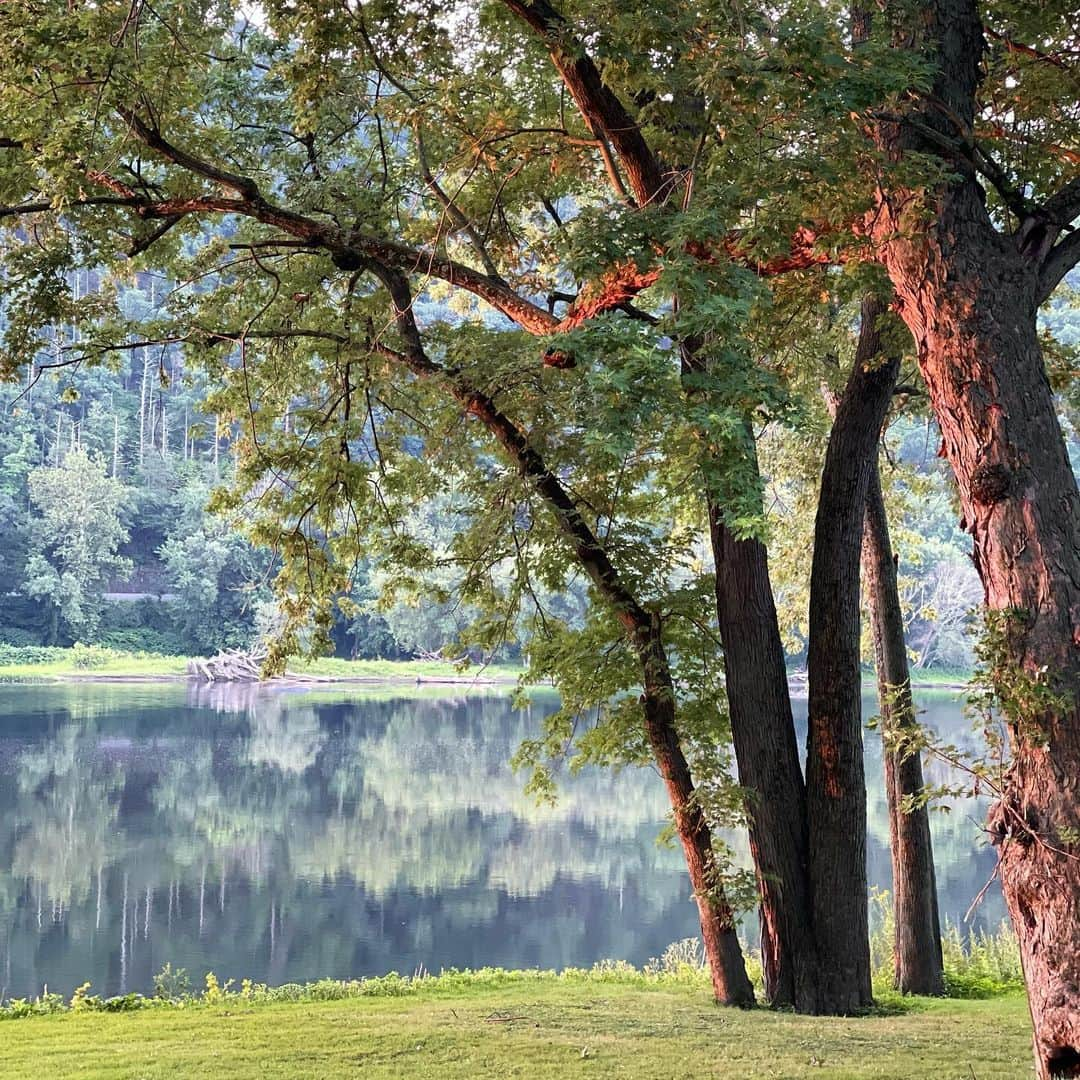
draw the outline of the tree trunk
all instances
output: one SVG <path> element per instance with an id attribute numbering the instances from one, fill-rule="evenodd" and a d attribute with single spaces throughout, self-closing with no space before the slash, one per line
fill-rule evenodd
<path id="1" fill-rule="evenodd" d="M 755 870 L 759 900 L 760 939 L 765 997 L 771 1005 L 813 1014 L 818 1011 L 817 978 L 819 961 L 813 929 L 808 870 L 805 785 L 799 760 L 784 654 L 769 574 L 767 548 L 757 539 L 738 540 L 725 525 L 718 496 L 706 483 L 706 502 L 714 560 L 717 621 L 724 654 L 725 683 L 733 745 L 740 784 L 744 790 L 749 842 Z M 682 374 L 688 397 L 696 395 L 690 377 L 708 371 L 702 340 L 689 337 L 680 343 Z M 748 422 L 745 431 L 745 449 L 754 484 L 760 480 L 753 431 Z"/>
<path id="2" fill-rule="evenodd" d="M 147 348 L 143 348 L 143 368 L 140 387 L 139 436 L 138 460 L 140 468 L 144 464 L 145 458 L 146 426 L 147 403 L 149 383 L 149 356 Z"/>
<path id="3" fill-rule="evenodd" d="M 892 552 L 886 512 L 881 489 L 878 457 L 873 455 L 866 499 L 862 557 L 864 583 L 871 620 L 877 678 L 890 835 L 895 928 L 894 949 L 895 986 L 903 993 L 939 995 L 944 992 L 943 963 L 935 875 L 928 812 L 924 805 L 904 813 L 904 799 L 920 795 L 924 786 L 921 754 L 889 745 L 916 726 L 895 560 Z"/>
<path id="4" fill-rule="evenodd" d="M 880 338 L 876 324 L 884 309 L 878 300 L 868 296 L 862 306 L 862 324 L 854 365 L 837 411 L 826 454 L 815 526 L 815 542 L 811 575 L 808 668 L 809 689 L 807 767 L 809 858 L 815 927 L 821 959 L 820 990 L 822 1010 L 847 1014 L 871 1005 L 866 864 L 866 796 L 862 739 L 860 646 L 860 554 L 864 508 L 871 463 L 896 376 L 896 361 L 890 360 L 872 370 L 867 365 L 880 359 Z"/>
<path id="5" fill-rule="evenodd" d="M 705 951 L 717 1002 L 749 1007 L 755 1003 L 754 991 L 746 972 L 736 931 L 734 915 L 717 880 L 710 827 L 697 801 L 689 767 L 677 735 L 674 690 L 662 640 L 660 618 L 655 613 L 646 625 L 640 625 L 633 637 L 644 674 L 643 706 L 646 732 L 656 762 L 668 792 L 676 830 L 680 840 L 698 908 Z"/>
<path id="6" fill-rule="evenodd" d="M 737 540 L 723 523 L 719 509 L 711 499 L 709 509 L 711 538 L 716 568 L 716 597 L 719 628 L 724 652 L 726 681 L 731 729 L 740 782 L 746 791 L 750 846 L 756 872 L 760 899 L 761 951 L 766 997 L 775 1006 L 793 1006 L 798 1012 L 815 1013 L 819 1010 L 817 991 L 818 958 L 813 928 L 807 872 L 806 795 L 792 715 L 787 676 L 764 545 L 756 539 Z"/>
<path id="7" fill-rule="evenodd" d="M 920 363 L 959 490 L 963 525 L 972 534 L 974 559 L 990 610 L 1000 613 L 993 656 L 1010 723 L 1012 757 L 999 803 L 991 814 L 992 834 L 1000 847 L 1002 888 L 1019 938 L 1034 1025 L 1037 1076 L 1080 1076 L 1080 819 L 1080 521 L 1080 500 L 1044 367 L 1036 327 L 1038 275 L 1013 238 L 999 235 L 992 227 L 976 186 L 969 183 L 936 192 L 935 225 L 915 242 L 899 234 L 880 242 L 880 253 L 903 303 L 903 315 L 917 342 Z M 897 200 L 884 200 L 879 233 L 907 225 Z"/>

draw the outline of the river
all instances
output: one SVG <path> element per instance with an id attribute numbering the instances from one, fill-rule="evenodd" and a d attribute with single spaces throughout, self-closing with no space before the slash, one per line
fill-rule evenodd
<path id="1" fill-rule="evenodd" d="M 154 974 L 167 962 L 201 984 L 205 973 L 272 983 L 480 966 L 563 968 L 616 957 L 639 965 L 698 928 L 679 851 L 656 843 L 666 810 L 663 788 L 653 770 L 596 771 L 563 777 L 557 804 L 537 806 L 507 764 L 520 740 L 534 734 L 556 699 L 538 693 L 530 710 L 518 711 L 498 692 L 218 687 L 167 684 L 0 686 L 0 994 L 26 997 L 48 988 L 66 995 L 86 980 L 101 994 L 152 990 Z M 965 801 L 933 816 L 941 912 L 958 924 L 995 867 L 980 827 L 984 808 Z M 870 882 L 887 889 L 890 872 L 879 737 L 866 732 Z M 971 738 L 958 701 L 940 694 L 922 699 L 926 723 L 954 742 Z M 966 926 L 996 927 L 1005 914 L 999 891 L 993 887 Z M 806 702 L 796 702 L 803 726 Z"/>

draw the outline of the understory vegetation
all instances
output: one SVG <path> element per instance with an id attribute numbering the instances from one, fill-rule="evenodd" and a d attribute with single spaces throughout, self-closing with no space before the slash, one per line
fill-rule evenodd
<path id="1" fill-rule="evenodd" d="M 347 980 L 329 979 L 273 986 L 246 979 L 221 981 L 213 971 L 205 974 L 202 986 L 196 986 L 187 971 L 167 963 L 155 977 L 153 997 L 134 992 L 104 998 L 94 993 L 90 982 L 78 987 L 70 999 L 46 989 L 35 998 L 18 998 L 0 1002 L 0 1020 L 13 1020 L 64 1013 L 115 1013 L 151 1009 L 235 1005 L 246 1006 L 412 996 L 441 997 L 532 986 L 559 987 L 602 987 L 612 985 L 642 989 L 688 988 L 706 992 L 710 982 L 700 939 L 691 938 L 671 944 L 662 955 L 637 968 L 626 961 L 606 960 L 587 968 L 570 968 L 562 971 L 486 969 L 471 971 L 449 970 L 434 974 L 421 969 L 411 976 L 398 974 Z M 947 926 L 943 939 L 948 997 L 959 999 L 986 999 L 1023 993 L 1023 979 L 1015 935 L 1006 923 L 994 931 L 978 931 L 968 936 L 955 926 Z M 917 1008 L 914 999 L 896 994 L 893 989 L 891 905 L 887 893 L 877 896 L 879 918 L 871 939 L 877 1011 L 884 1014 Z M 760 957 L 748 949 L 748 969 L 760 994 L 761 988 Z"/>

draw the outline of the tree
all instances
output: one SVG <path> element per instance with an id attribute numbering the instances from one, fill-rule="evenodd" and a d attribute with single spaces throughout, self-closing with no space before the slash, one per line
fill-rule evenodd
<path id="1" fill-rule="evenodd" d="M 68 453 L 58 467 L 41 466 L 29 474 L 30 499 L 37 512 L 33 525 L 32 538 L 33 549 L 27 559 L 25 591 L 49 604 L 54 612 L 53 637 L 55 641 L 61 622 L 67 634 L 75 638 L 92 634 L 99 623 L 104 588 L 111 575 L 125 575 L 131 563 L 116 552 L 128 535 L 120 517 L 126 496 L 122 484 L 108 476 L 105 462 L 77 448 Z"/>
<path id="2" fill-rule="evenodd" d="M 669 779 L 701 903 L 712 856 L 688 774 L 679 760 L 657 597 L 645 607 L 606 554 L 618 501 L 582 506 L 536 448 L 561 454 L 556 406 L 591 392 L 609 412 L 589 420 L 597 435 L 606 430 L 640 484 L 644 462 L 617 426 L 635 410 L 605 404 L 599 384 L 611 377 L 609 402 L 648 365 L 663 384 L 656 345 L 669 328 L 688 343 L 696 321 L 708 325 L 708 349 L 718 360 L 748 313 L 760 257 L 733 277 L 726 266 L 674 259 L 662 294 L 680 296 L 679 326 L 632 307 L 631 299 L 660 275 L 638 256 L 670 247 L 677 254 L 724 203 L 702 195 L 686 219 L 663 210 L 687 184 L 666 167 L 590 59 L 578 63 L 557 44 L 550 57 L 582 114 L 570 130 L 549 127 L 560 106 L 538 58 L 567 25 L 547 6 L 510 5 L 538 34 L 512 94 L 507 93 L 504 58 L 521 28 L 496 12 L 454 29 L 472 44 L 456 51 L 433 12 L 415 20 L 390 9 L 270 8 L 268 34 L 178 7 L 175 19 L 143 23 L 108 5 L 76 21 L 61 7 L 32 20 L 79 44 L 78 83 L 97 82 L 109 98 L 105 126 L 112 149 L 153 182 L 131 185 L 95 154 L 73 173 L 54 156 L 57 109 L 28 109 L 18 87 L 9 96 L 10 189 L 23 197 L 6 214 L 48 214 L 40 188 L 68 185 L 62 226 L 49 232 L 50 259 L 69 260 L 71 235 L 95 236 L 113 246 L 125 216 L 140 223 L 128 249 L 176 270 L 206 222 L 226 218 L 241 255 L 229 262 L 213 243 L 183 267 L 187 277 L 224 274 L 231 288 L 176 297 L 171 321 L 153 336 L 209 350 L 238 345 L 245 378 L 258 351 L 260 408 L 281 417 L 299 395 L 309 433 L 318 406 L 321 432 L 341 423 L 342 436 L 309 463 L 307 502 L 294 510 L 270 480 L 297 459 L 272 461 L 276 437 L 252 422 L 251 382 L 242 407 L 233 381 L 212 411 L 244 422 L 241 479 L 290 525 L 258 534 L 282 545 L 289 562 L 319 561 L 309 530 L 327 535 L 343 524 L 333 507 L 366 484 L 350 448 L 370 422 L 371 441 L 357 452 L 380 455 L 378 424 L 407 408 L 417 381 L 439 384 L 461 414 L 478 418 L 545 501 L 638 659 L 649 738 Z M 752 537 L 759 484 L 742 469 L 750 510 L 726 504 L 716 520 L 754 565 L 755 608 L 767 620 L 743 686 L 755 687 L 766 663 L 771 697 L 765 728 L 736 692 L 740 744 L 760 742 L 759 753 L 740 755 L 740 775 L 752 794 L 752 819 L 770 928 L 787 936 L 769 947 L 770 991 L 783 1002 L 804 986 L 802 1008 L 812 1008 L 813 940 L 786 925 L 805 916 L 803 796 L 777 631 L 767 623 L 771 606 L 763 549 Z M 694 437 L 734 448 L 747 464 L 748 420 L 774 396 L 751 366 L 728 374 L 711 360 L 690 388 L 704 397 Z M 475 318 L 470 293 L 535 337 L 560 336 L 545 358 L 552 373 L 575 366 L 581 374 L 544 382 L 551 399 L 531 432 L 511 418 L 497 396 L 520 385 L 508 401 L 530 413 L 538 356 L 522 355 L 521 339 Z M 34 361 L 29 312 L 64 309 L 43 257 L 15 273 L 28 316 L 8 330 L 13 353 Z M 411 278 L 446 282 L 469 320 L 450 337 L 435 319 L 417 329 Z M 221 98 L 183 58 L 197 41 L 208 56 L 239 48 L 246 58 Z M 78 356 L 98 357 L 137 346 L 132 329 L 120 323 L 81 341 Z M 135 89 L 178 65 L 187 70 L 163 112 L 146 109 Z M 62 95 L 71 138 L 77 141 L 89 99 L 79 89 Z M 563 319 L 553 315 L 568 270 L 580 287 Z M 190 120 L 209 98 L 216 100 L 216 134 Z M 664 116 L 654 129 L 661 145 L 680 125 Z M 445 176 L 464 169 L 462 191 L 447 197 Z M 554 169 L 536 151 L 554 142 L 563 166 Z M 364 415 L 352 412 L 355 380 L 362 378 Z M 550 303 L 537 302 L 536 281 L 547 271 Z M 683 136 L 677 159 L 694 161 L 693 137 Z M 675 69 L 681 101 L 696 79 Z M 727 656 L 732 685 L 738 685 L 739 653 Z M 296 349 L 315 342 L 330 365 Z M 292 134 L 282 135 L 281 109 L 292 115 Z M 218 137 L 234 144 L 223 167 Z M 316 373 L 331 397 L 300 377 Z M 7 9 L 13 33 L 25 12 Z M 477 368 L 478 345 L 495 361 Z M 218 379 L 234 377 L 214 359 Z M 462 166 L 480 145 L 478 164 Z M 615 369 L 606 352 L 617 341 Z M 650 526 L 634 521 L 629 537 Z M 641 89 L 659 104 L 658 88 Z"/>
<path id="3" fill-rule="evenodd" d="M 269 570 L 265 554 L 254 550 L 246 538 L 225 520 L 208 518 L 202 511 L 210 495 L 209 487 L 197 477 L 190 478 L 173 500 L 173 524 L 159 554 L 169 574 L 170 589 L 178 595 L 175 605 L 177 627 L 183 635 L 185 647 L 195 652 L 211 654 L 226 648 L 249 648 L 255 632 L 255 607 L 260 598 L 269 594 L 264 582 Z"/>
<path id="4" fill-rule="evenodd" d="M 862 542 L 863 579 L 871 623 L 883 744 L 884 773 L 890 828 L 894 915 L 894 980 L 900 992 L 937 995 L 944 992 L 944 973 L 933 852 L 925 795 L 919 732 L 912 693 L 896 564 L 891 545 L 888 519 L 881 487 L 879 460 L 875 453 L 868 482 Z"/>
<path id="5" fill-rule="evenodd" d="M 1080 829 L 1080 802 L 1072 780 L 1080 766 L 1080 501 L 1051 391 L 1036 325 L 1037 312 L 1080 257 L 1080 178 L 1062 148 L 1077 137 L 1075 12 L 1069 4 L 997 7 L 972 0 L 934 0 L 925 4 L 887 6 L 885 24 L 876 30 L 928 65 L 907 101 L 875 113 L 872 134 L 884 157 L 869 233 L 897 292 L 901 315 L 912 332 L 960 499 L 987 605 L 995 613 L 991 668 L 1010 727 L 1012 758 L 990 826 L 1000 850 L 1002 883 L 1020 941 L 1034 1022 L 1037 1072 L 1041 1078 L 1080 1073 L 1080 865 L 1074 845 Z"/>
<path id="6" fill-rule="evenodd" d="M 814 554 L 810 587 L 810 633 L 807 665 L 809 682 L 807 782 L 810 829 L 810 872 L 819 945 L 824 945 L 835 964 L 822 976 L 821 994 L 829 1011 L 850 1012 L 871 1004 L 869 942 L 851 929 L 867 923 L 866 842 L 866 794 L 862 755 L 860 635 L 860 542 L 868 487 L 880 433 L 898 376 L 899 357 L 882 349 L 880 324 L 885 312 L 884 304 L 872 294 L 863 301 L 858 345 L 849 379 L 837 408 L 824 463 L 815 527 Z M 837 855 L 844 847 L 852 851 L 852 858 Z"/>

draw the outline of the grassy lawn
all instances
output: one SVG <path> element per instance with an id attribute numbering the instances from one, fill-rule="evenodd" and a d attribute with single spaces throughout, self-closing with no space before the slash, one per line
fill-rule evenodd
<path id="1" fill-rule="evenodd" d="M 0 1075 L 9 1080 L 200 1078 L 223 1076 L 250 1078 L 464 1078 L 527 1077 L 531 1080 L 568 1077 L 701 1078 L 752 1080 L 759 1078 L 873 1078 L 953 1080 L 1030 1077 L 1030 1029 L 1025 1000 L 1018 995 L 984 1001 L 920 1001 L 907 1013 L 854 1019 L 819 1019 L 757 1011 L 748 1013 L 716 1008 L 701 986 L 575 985 L 553 980 L 506 986 L 312 1003 L 206 1006 L 115 1014 L 65 1014 L 5 1022 L 0 1029 Z"/>

